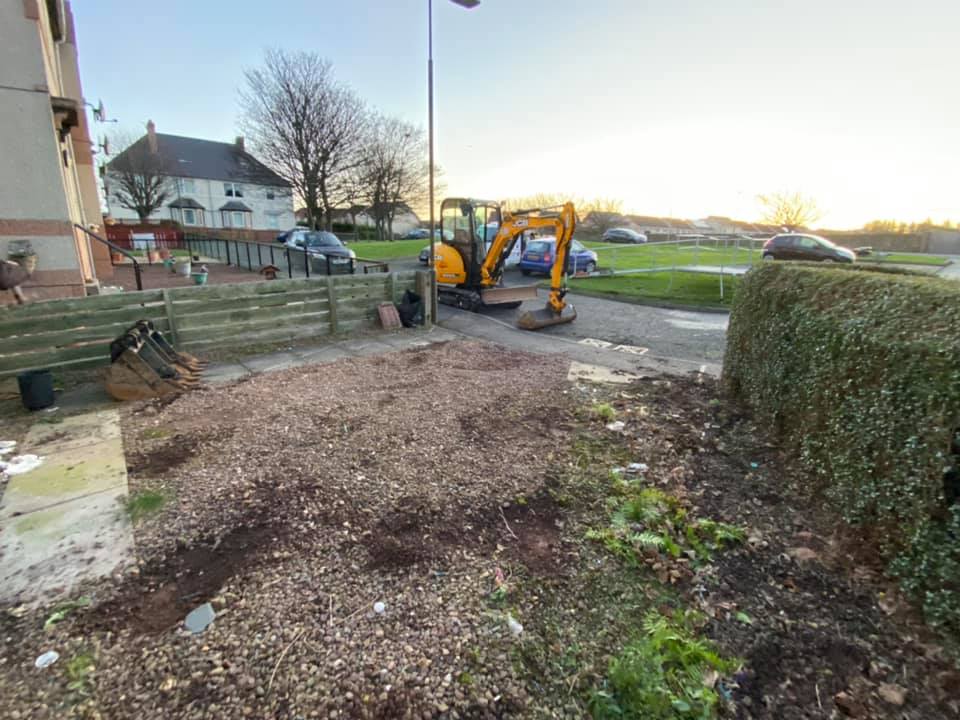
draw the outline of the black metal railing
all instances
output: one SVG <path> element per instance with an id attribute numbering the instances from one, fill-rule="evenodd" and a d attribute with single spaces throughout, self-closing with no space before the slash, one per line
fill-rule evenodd
<path id="1" fill-rule="evenodd" d="M 111 251 L 111 265 L 115 265 L 113 257 L 113 252 L 119 253 L 130 259 L 133 265 L 137 290 L 143 290 L 142 278 L 140 264 L 132 253 L 108 240 L 99 236 L 95 233 L 79 224 L 74 223 L 74 227 L 82 231 L 89 237 L 109 247 Z"/>
<path id="2" fill-rule="evenodd" d="M 197 235 L 184 235 L 184 243 L 192 257 L 203 257 L 221 261 L 227 265 L 265 274 L 268 269 L 276 276 L 284 275 L 291 279 L 301 277 L 309 278 L 313 276 L 355 274 L 362 269 L 363 274 L 374 272 L 389 272 L 389 265 L 383 262 L 321 254 L 300 248 L 292 248 L 282 244 L 206 237 Z"/>

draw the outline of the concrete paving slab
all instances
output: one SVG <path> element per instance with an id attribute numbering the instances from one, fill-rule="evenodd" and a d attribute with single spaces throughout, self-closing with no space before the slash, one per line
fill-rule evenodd
<path id="1" fill-rule="evenodd" d="M 300 365 L 300 359 L 296 353 L 292 351 L 283 351 L 242 359 L 241 364 L 253 373 L 257 373 L 275 371 L 287 369 Z"/>
<path id="2" fill-rule="evenodd" d="M 121 438 L 121 433 L 118 414 L 113 411 L 99 411 L 64 417 L 56 422 L 34 424 L 30 432 L 31 452 L 40 455 L 47 455 L 53 450 L 63 450 L 88 444 Z"/>
<path id="3" fill-rule="evenodd" d="M 331 344 L 297 351 L 301 364 L 320 364 L 334 362 L 343 358 L 351 356 L 351 352 L 337 344 Z"/>
<path id="4" fill-rule="evenodd" d="M 95 442 L 80 447 L 74 446 L 59 451 L 48 444 L 47 454 L 36 452 L 30 443 L 29 434 L 22 451 L 41 455 L 44 459 L 42 464 L 33 471 L 12 477 L 0 504 L 0 519 L 10 517 L 12 513 L 27 513 L 58 503 L 126 486 L 126 467 L 120 440 Z M 115 446 L 119 444 L 121 449 L 118 454 Z"/>
<path id="5" fill-rule="evenodd" d="M 119 410 L 111 409 L 69 417 L 56 424 L 37 422 L 29 430 L 19 452 L 44 455 L 44 462 L 37 469 L 10 478 L 0 504 L 0 602 L 43 604 L 67 593 L 84 579 L 110 574 L 119 565 L 130 561 L 133 553 L 133 536 L 121 504 L 127 493 L 126 465 L 119 425 Z"/>
<path id="6" fill-rule="evenodd" d="M 348 340 L 339 344 L 349 355 L 356 356 L 367 356 L 387 353 L 393 351 L 394 348 L 385 343 L 370 339 L 359 339 L 355 340 Z"/>
<path id="7" fill-rule="evenodd" d="M 212 386 L 227 384 L 238 380 L 251 374 L 249 370 L 240 363 L 219 363 L 209 365 L 204 371 L 202 377 L 203 382 Z"/>
<path id="8" fill-rule="evenodd" d="M 44 604 L 66 594 L 84 579 L 108 575 L 133 556 L 133 536 L 121 506 L 127 490 L 125 485 L 110 492 L 73 500 L 42 510 L 0 521 L 0 603 Z"/>
<path id="9" fill-rule="evenodd" d="M 627 384 L 641 378 L 641 375 L 622 370 L 617 370 L 603 366 L 572 361 L 569 368 L 567 378 L 569 382 L 584 381 L 605 384 Z"/>

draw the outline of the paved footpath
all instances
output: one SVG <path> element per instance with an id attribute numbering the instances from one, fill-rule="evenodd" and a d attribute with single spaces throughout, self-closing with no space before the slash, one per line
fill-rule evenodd
<path id="1" fill-rule="evenodd" d="M 83 579 L 107 575 L 132 558 L 133 536 L 121 503 L 127 496 L 127 475 L 117 408 L 69 416 L 56 423 L 37 422 L 30 429 L 17 454 L 35 454 L 44 458 L 43 463 L 33 471 L 11 477 L 0 503 L 0 603 L 46 603 L 69 592 Z"/>

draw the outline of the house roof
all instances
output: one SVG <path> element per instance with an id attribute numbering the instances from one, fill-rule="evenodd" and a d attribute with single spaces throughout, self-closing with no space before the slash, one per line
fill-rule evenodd
<path id="1" fill-rule="evenodd" d="M 168 207 L 175 208 L 205 209 L 205 207 L 192 198 L 182 198 L 169 203 Z"/>
<path id="2" fill-rule="evenodd" d="M 250 183 L 264 185 L 290 187 L 290 184 L 251 155 L 233 144 L 166 134 L 156 133 L 157 149 L 162 170 L 168 176 Z M 145 152 L 148 141 L 146 134 L 110 162 L 108 168 L 123 171 L 129 153 L 133 151 Z"/>
<path id="3" fill-rule="evenodd" d="M 239 201 L 233 200 L 234 201 L 229 201 L 219 208 L 220 211 L 234 211 L 253 212 L 251 208 Z"/>

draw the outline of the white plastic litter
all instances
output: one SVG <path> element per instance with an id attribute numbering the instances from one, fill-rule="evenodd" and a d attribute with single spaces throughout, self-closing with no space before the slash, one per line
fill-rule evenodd
<path id="1" fill-rule="evenodd" d="M 373 606 L 374 612 L 377 614 L 381 614 L 385 612 L 385 604 L 380 601 L 376 601 Z"/>
<path id="2" fill-rule="evenodd" d="M 22 474 L 30 471 L 38 467 L 42 464 L 43 460 L 41 456 L 30 454 L 24 454 L 26 455 L 14 456 L 8 461 L 0 461 L 0 472 L 10 476 Z"/>
<path id="3" fill-rule="evenodd" d="M 622 431 L 625 426 L 625 422 L 617 420 L 606 425 L 606 429 L 616 432 Z"/>
<path id="4" fill-rule="evenodd" d="M 643 463 L 636 462 L 634 463 L 630 463 L 627 467 L 627 473 L 646 473 L 649 468 L 647 464 Z"/>
<path id="5" fill-rule="evenodd" d="M 522 634 L 523 630 L 522 624 L 515 619 L 512 615 L 508 615 L 507 622 L 508 627 L 511 633 L 514 637 L 518 637 Z"/>
<path id="6" fill-rule="evenodd" d="M 52 650 L 44 653 L 37 657 L 35 661 L 35 666 L 38 668 L 45 668 L 56 662 L 59 658 L 59 653 Z"/>
<path id="7" fill-rule="evenodd" d="M 16 447 L 17 443 L 16 441 L 0 441 L 0 456 L 12 451 Z"/>

